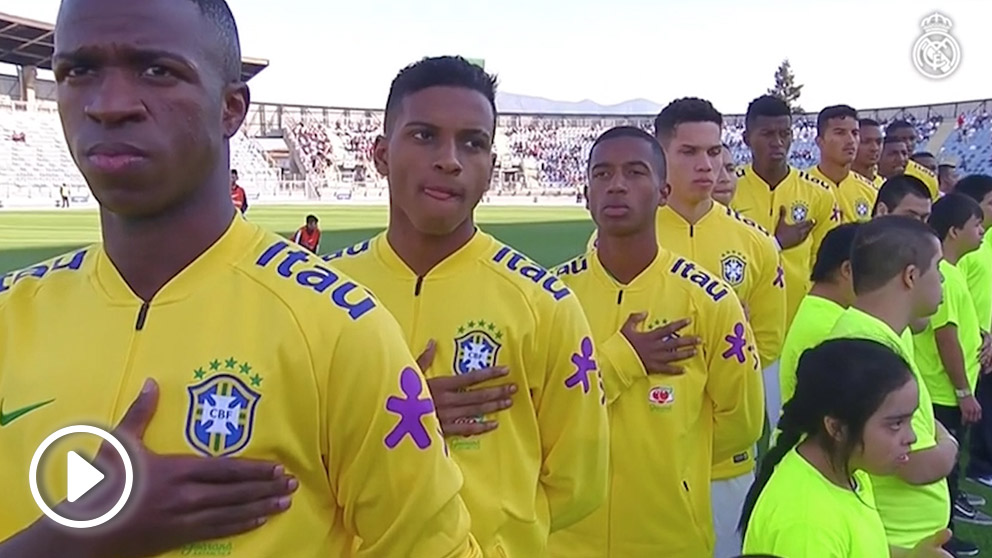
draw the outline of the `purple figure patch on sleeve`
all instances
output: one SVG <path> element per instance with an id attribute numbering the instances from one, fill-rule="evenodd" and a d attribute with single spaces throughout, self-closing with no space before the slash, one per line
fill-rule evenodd
<path id="1" fill-rule="evenodd" d="M 590 337 L 584 337 L 581 342 L 580 347 L 580 351 L 572 354 L 571 361 L 575 366 L 575 372 L 565 380 L 565 387 L 572 388 L 581 384 L 583 389 L 583 393 L 588 393 L 591 386 L 589 377 L 589 373 L 597 370 L 597 364 L 593 358 L 593 345 Z"/>
<path id="2" fill-rule="evenodd" d="M 405 397 L 390 396 L 387 400 L 386 405 L 387 410 L 399 416 L 399 422 L 385 438 L 385 445 L 390 449 L 394 449 L 408 434 L 420 450 L 427 449 L 431 444 L 431 438 L 421 419 L 434 410 L 433 402 L 428 398 L 420 398 L 423 388 L 423 384 L 416 371 L 409 367 L 403 369 L 400 376 L 400 385 Z"/>
<path id="3" fill-rule="evenodd" d="M 745 335 L 745 327 L 743 323 L 739 322 L 734 327 L 733 334 L 725 336 L 725 339 L 729 345 L 728 349 L 721 354 L 724 359 L 736 358 L 739 363 L 744 363 L 746 360 L 745 349 L 747 342 Z"/>
<path id="4" fill-rule="evenodd" d="M 780 264 L 777 268 L 777 272 L 775 280 L 773 281 L 773 285 L 780 288 L 785 288 L 784 275 L 784 269 Z"/>

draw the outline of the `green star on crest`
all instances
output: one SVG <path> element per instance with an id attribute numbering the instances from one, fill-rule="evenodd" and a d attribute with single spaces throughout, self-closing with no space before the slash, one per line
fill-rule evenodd
<path id="1" fill-rule="evenodd" d="M 237 360 L 232 357 L 225 362 L 227 368 L 229 369 L 233 369 L 235 368 L 237 364 Z"/>
<path id="2" fill-rule="evenodd" d="M 197 369 L 194 372 L 194 379 L 199 380 L 203 379 L 205 375 L 205 371 L 202 367 Z"/>
<path id="3" fill-rule="evenodd" d="M 473 320 L 462 326 L 458 327 L 457 332 L 459 336 L 471 331 L 488 332 L 492 334 L 495 339 L 501 339 L 503 335 L 494 322 L 481 319 L 479 320 Z"/>
<path id="4" fill-rule="evenodd" d="M 263 379 L 261 376 L 256 373 L 255 375 L 251 377 L 251 383 L 253 387 L 260 387 L 261 383 Z"/>
<path id="5" fill-rule="evenodd" d="M 211 361 L 209 365 L 210 369 L 213 371 L 219 370 L 221 363 L 220 361 L 215 359 L 216 360 Z"/>
<path id="6" fill-rule="evenodd" d="M 250 365 L 246 362 L 242 364 L 241 363 L 240 370 L 241 373 L 246 375 L 250 373 L 252 369 Z"/>

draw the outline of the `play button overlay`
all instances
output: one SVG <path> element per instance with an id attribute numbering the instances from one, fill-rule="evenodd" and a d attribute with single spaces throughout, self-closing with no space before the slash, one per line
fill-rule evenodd
<path id="1" fill-rule="evenodd" d="M 133 468 L 132 463 L 122 443 L 107 431 L 87 425 L 76 425 L 63 428 L 48 436 L 37 448 L 31 462 L 29 472 L 29 484 L 32 495 L 39 508 L 48 518 L 65 527 L 80 529 L 96 527 L 113 519 L 125 506 L 133 488 Z M 119 455 L 124 466 L 125 480 L 123 490 L 119 499 L 111 509 L 102 515 L 93 519 L 79 520 L 70 519 L 57 514 L 42 497 L 38 486 L 39 466 L 42 458 L 48 449 L 58 440 L 74 434 L 84 434 L 98 437 L 112 446 Z M 77 452 L 69 451 L 63 455 L 66 463 L 67 501 L 74 502 L 89 492 L 104 480 L 105 475 Z"/>
<path id="2" fill-rule="evenodd" d="M 70 502 L 75 502 L 102 481 L 106 477 L 103 473 L 74 451 L 67 452 L 67 500 Z"/>

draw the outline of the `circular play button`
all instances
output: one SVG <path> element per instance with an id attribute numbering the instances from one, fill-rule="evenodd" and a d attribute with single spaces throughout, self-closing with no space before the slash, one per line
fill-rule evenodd
<path id="1" fill-rule="evenodd" d="M 131 461 L 122 443 L 107 431 L 87 425 L 76 425 L 63 428 L 48 436 L 37 448 L 30 464 L 29 475 L 29 484 L 32 495 L 39 508 L 48 518 L 65 527 L 80 529 L 91 528 L 104 524 L 116 516 L 124 507 L 130 495 L 133 485 L 133 469 Z M 46 451 L 58 440 L 74 434 L 86 434 L 99 437 L 111 445 L 120 456 L 124 466 L 125 480 L 122 493 L 119 499 L 111 509 L 99 517 L 85 520 L 73 520 L 57 514 L 42 497 L 37 480 L 39 464 Z M 83 457 L 73 450 L 65 453 L 67 498 L 68 502 L 75 502 L 98 485 L 104 480 L 104 474 Z"/>

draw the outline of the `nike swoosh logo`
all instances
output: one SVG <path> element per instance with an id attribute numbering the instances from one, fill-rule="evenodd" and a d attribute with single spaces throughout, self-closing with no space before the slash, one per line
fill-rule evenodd
<path id="1" fill-rule="evenodd" d="M 8 413 L 3 413 L 3 400 L 0 400 L 0 427 L 6 426 L 17 419 L 25 415 L 49 404 L 56 400 L 52 399 L 51 400 L 45 401 L 27 406 Z"/>

